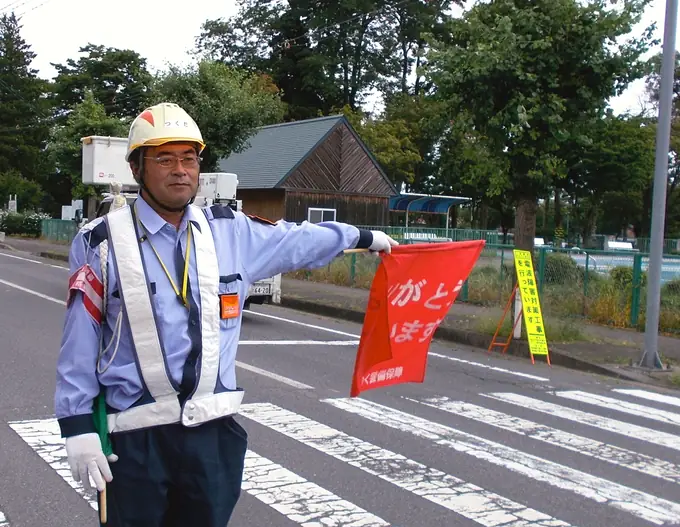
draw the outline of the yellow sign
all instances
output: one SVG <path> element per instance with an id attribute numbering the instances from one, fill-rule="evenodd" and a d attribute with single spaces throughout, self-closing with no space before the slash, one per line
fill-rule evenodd
<path id="1" fill-rule="evenodd" d="M 545 355 L 549 364 L 548 349 L 538 291 L 538 283 L 535 276 L 531 254 L 529 251 L 517 250 L 513 250 L 514 255 L 515 267 L 517 275 L 517 286 L 521 296 L 524 320 L 532 361 L 534 355 Z"/>

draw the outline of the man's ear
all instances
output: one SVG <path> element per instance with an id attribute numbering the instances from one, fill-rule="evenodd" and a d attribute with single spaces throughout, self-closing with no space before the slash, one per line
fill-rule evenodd
<path id="1" fill-rule="evenodd" d="M 130 168 L 132 172 L 134 179 L 139 185 L 140 181 L 139 175 L 140 169 L 139 164 L 136 162 L 131 160 L 129 163 Z"/>

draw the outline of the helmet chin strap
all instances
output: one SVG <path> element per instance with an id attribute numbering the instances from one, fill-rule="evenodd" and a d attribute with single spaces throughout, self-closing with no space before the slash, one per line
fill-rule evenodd
<path id="1" fill-rule="evenodd" d="M 140 154 L 139 180 L 140 188 L 140 195 L 142 190 L 143 190 L 146 195 L 148 195 L 155 204 L 162 209 L 169 212 L 180 212 L 184 211 L 187 207 L 195 201 L 196 193 L 183 205 L 179 207 L 170 207 L 162 203 L 158 200 L 144 183 L 144 177 L 143 156 Z"/>

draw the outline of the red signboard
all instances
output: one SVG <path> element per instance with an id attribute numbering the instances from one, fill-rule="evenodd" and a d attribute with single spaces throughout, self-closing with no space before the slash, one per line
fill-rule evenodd
<path id="1" fill-rule="evenodd" d="M 476 262 L 485 244 L 484 240 L 460 242 L 430 243 L 394 246 L 390 255 L 381 255 L 382 260 L 376 272 L 371 288 L 354 370 L 351 392 L 352 398 L 366 390 L 408 382 L 424 382 L 428 350 L 433 334 L 445 317 Z"/>

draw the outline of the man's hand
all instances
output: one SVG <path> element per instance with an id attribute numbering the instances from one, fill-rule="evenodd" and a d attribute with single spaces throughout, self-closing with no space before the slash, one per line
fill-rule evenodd
<path id="1" fill-rule="evenodd" d="M 87 474 L 91 475 L 98 491 L 103 491 L 105 487 L 104 481 L 108 482 L 112 481 L 112 474 L 109 466 L 108 461 L 115 462 L 119 458 L 113 454 L 107 458 L 103 452 L 99 436 L 95 433 L 87 433 L 66 438 L 65 445 L 72 476 L 76 482 L 81 481 L 85 489 L 91 490 L 90 480 Z"/>
<path id="2" fill-rule="evenodd" d="M 382 231 L 371 231 L 373 235 L 373 241 L 369 248 L 370 251 L 383 252 L 387 254 L 391 254 L 391 247 L 393 246 L 400 245 L 396 241 Z"/>

